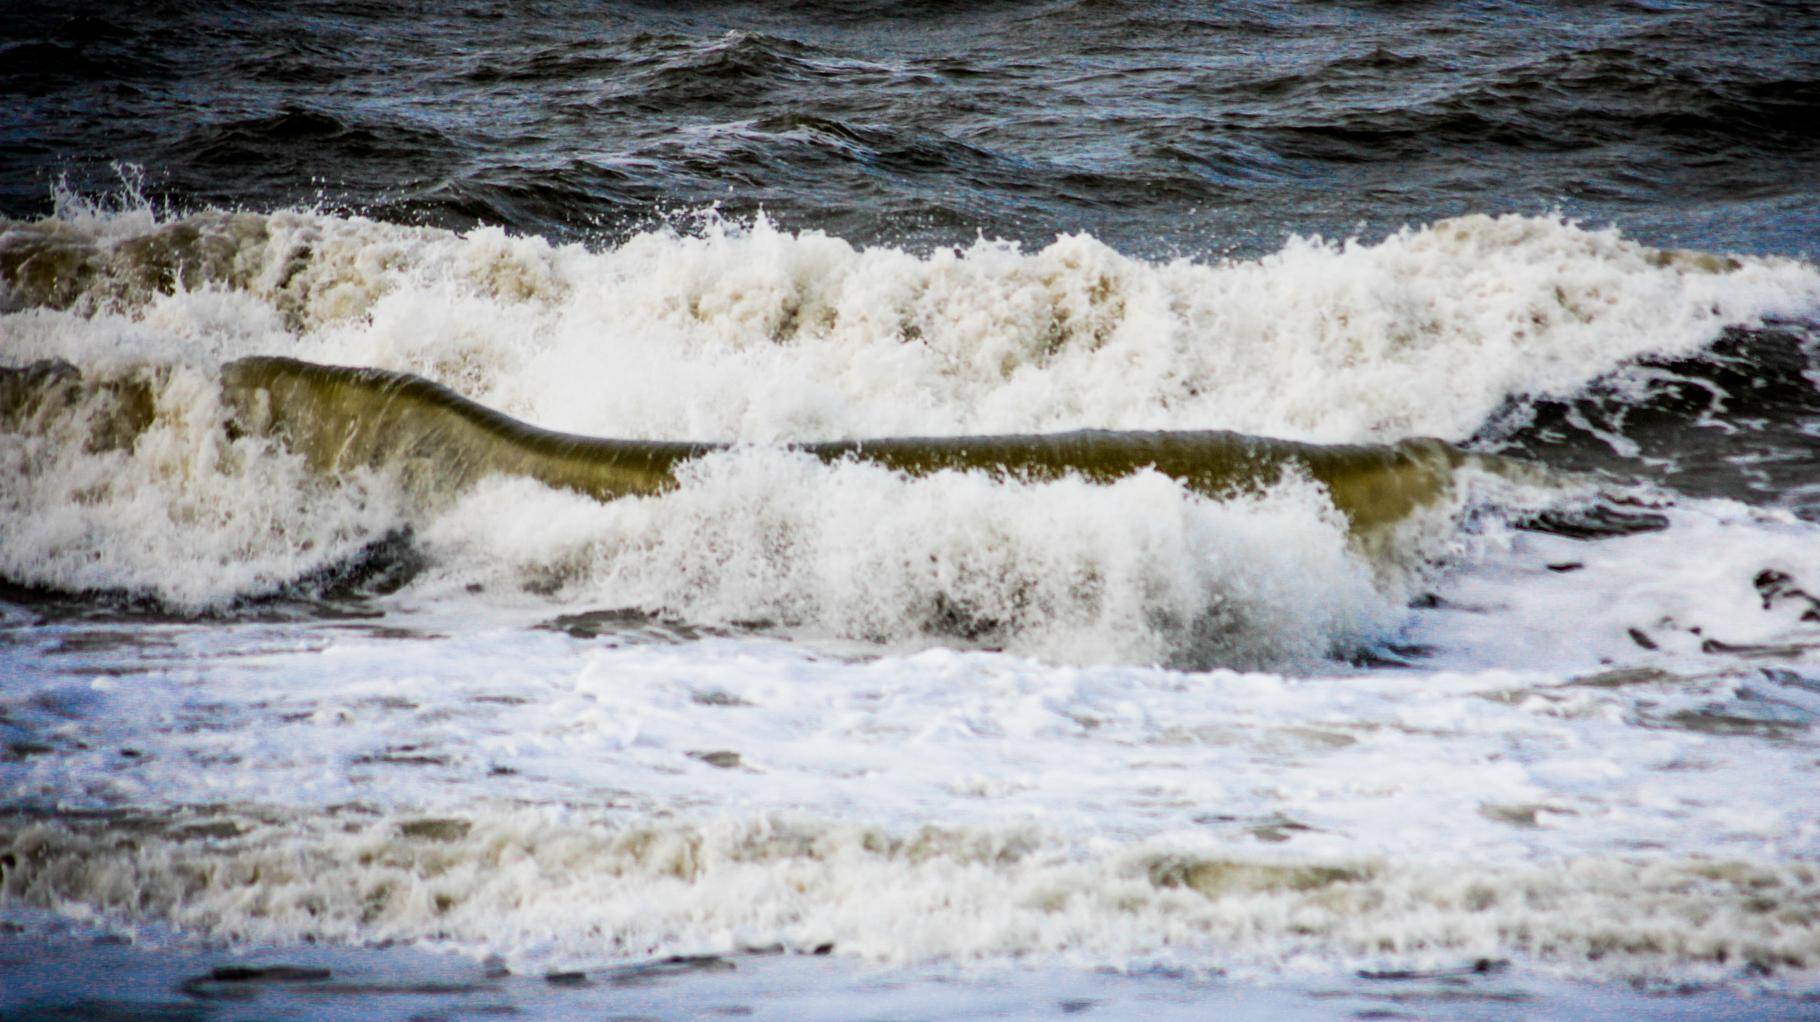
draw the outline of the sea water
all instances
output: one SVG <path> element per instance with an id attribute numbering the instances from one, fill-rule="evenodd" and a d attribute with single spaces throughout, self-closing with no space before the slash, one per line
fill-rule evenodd
<path id="1" fill-rule="evenodd" d="M 1056 5 L 1046 12 L 453 10 L 413 33 L 380 9 L 164 11 L 145 34 L 108 14 L 14 19 L 0 269 L 0 1004 L 18 1014 L 219 1018 L 464 1016 L 1159 1017 L 1801 1017 L 1820 986 L 1820 803 L 1810 791 L 1820 699 L 1820 284 L 1802 112 L 1811 105 L 1810 15 L 1773 5 L 1609 6 L 1554 26 L 1524 4 L 1399 13 L 1368 6 Z M 412 445 L 324 470 L 292 430 L 255 428 L 224 367 L 254 355 L 413 375 L 524 424 L 592 438 L 715 443 L 658 491 L 605 501 L 509 471 L 468 480 L 445 452 Z M 1294 463 L 1213 491 L 1147 468 L 1112 478 L 951 468 L 919 473 L 803 449 L 824 442 L 1083 431 L 1211 431 L 1362 448 L 1431 436 L 1463 457 L 1435 497 L 1374 528 Z M 109 159 L 138 160 L 124 184 L 83 183 Z"/>

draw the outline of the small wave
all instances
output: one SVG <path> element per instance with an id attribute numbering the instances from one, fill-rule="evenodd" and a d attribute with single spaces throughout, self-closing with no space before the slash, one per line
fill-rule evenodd
<path id="1" fill-rule="evenodd" d="M 189 159 L 200 165 L 246 169 L 249 173 L 270 174 L 274 164 L 289 166 L 333 166 L 343 175 L 367 162 L 398 160 L 401 153 L 423 154 L 438 151 L 453 151 L 454 142 L 430 128 L 399 123 L 346 121 L 326 112 L 298 106 L 287 106 L 268 116 L 205 125 L 190 131 L 181 144 Z"/>
<path id="2" fill-rule="evenodd" d="M 1281 101 L 1280 113 L 1265 122 L 1236 117 L 1230 125 L 1284 157 L 1368 163 L 1396 157 L 1423 157 L 1438 149 L 1460 152 L 1578 152 L 1650 142 L 1650 152 L 1700 154 L 1741 149 L 1769 155 L 1804 151 L 1813 145 L 1819 94 L 1810 81 L 1759 75 L 1746 68 L 1696 70 L 1663 58 L 1646 45 L 1621 44 L 1569 51 L 1489 69 L 1441 95 L 1411 103 L 1407 94 L 1378 98 L 1371 85 L 1387 66 L 1403 70 L 1420 65 L 1420 56 L 1401 57 L 1382 50 L 1253 83 L 1250 88 Z"/>
<path id="3" fill-rule="evenodd" d="M 213 124 L 193 132 L 186 140 L 186 144 L 195 147 L 199 158 L 217 162 L 228 162 L 253 155 L 263 148 L 285 147 L 296 144 L 348 146 L 358 149 L 378 146 L 380 139 L 372 130 L 346 123 L 333 115 L 303 107 L 289 106 L 269 116 Z"/>
<path id="4" fill-rule="evenodd" d="M 83 54 L 79 47 L 52 41 L 24 41 L 0 47 L 0 80 L 8 93 L 28 96 L 60 87 L 67 81 L 82 81 L 100 75 L 103 69 Z"/>
<path id="5" fill-rule="evenodd" d="M 651 35 L 636 37 L 625 44 L 628 74 L 610 86 L 617 95 L 636 96 L 640 101 L 666 111 L 686 110 L 693 104 L 723 105 L 731 95 L 748 99 L 800 77 L 820 77 L 826 72 L 815 60 L 816 49 L 806 44 L 750 31 L 730 31 L 712 40 L 689 36 Z"/>

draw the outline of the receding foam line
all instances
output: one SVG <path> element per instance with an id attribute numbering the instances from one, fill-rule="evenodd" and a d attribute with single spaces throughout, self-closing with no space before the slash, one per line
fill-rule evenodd
<path id="1" fill-rule="evenodd" d="M 0 819 L 0 851 L 18 865 L 0 871 L 0 892 L 25 904 L 92 904 L 134 921 L 164 920 L 204 934 L 259 941 L 431 940 L 502 951 L 529 964 L 554 952 L 593 958 L 826 946 L 871 960 L 903 962 L 1050 953 L 1116 966 L 1177 951 L 1204 963 L 1252 967 L 1439 966 L 1510 955 L 1585 977 L 1724 977 L 1740 969 L 1808 978 L 1820 957 L 1820 922 L 1810 910 L 1820 879 L 1813 864 L 1669 858 L 1655 861 L 1589 858 L 1542 866 L 1183 854 L 1157 842 L 1097 849 L 1035 828 L 923 827 L 912 832 L 783 817 L 630 826 L 553 821 L 532 811 L 464 818 L 384 819 L 365 824 L 308 815 L 282 826 L 231 818 L 172 822 L 126 813 L 96 824 Z"/>

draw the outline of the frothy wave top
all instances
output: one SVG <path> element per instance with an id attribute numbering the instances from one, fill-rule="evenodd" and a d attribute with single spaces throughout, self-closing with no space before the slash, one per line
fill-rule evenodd
<path id="1" fill-rule="evenodd" d="M 921 257 L 890 248 L 859 249 L 821 233 L 718 225 L 697 236 L 652 232 L 602 252 L 485 230 L 460 235 L 315 214 L 203 214 L 164 224 L 137 213 L 8 224 L 0 232 L 5 308 L 37 314 L 11 317 L 13 359 L 226 359 L 260 353 L 418 373 L 501 410 L 564 431 L 628 437 L 771 441 L 867 436 L 1050 432 L 1069 429 L 1214 429 L 1323 442 L 1379 442 L 1420 435 L 1465 439 L 1504 401 L 1524 395 L 1565 395 L 1639 354 L 1689 354 L 1727 327 L 1774 317 L 1812 317 L 1820 306 L 1820 273 L 1806 263 L 1661 251 L 1550 219 L 1472 216 L 1402 232 L 1374 246 L 1297 239 L 1260 261 L 1151 263 L 1128 258 L 1087 236 L 1065 236 L 1037 252 L 986 241 Z"/>

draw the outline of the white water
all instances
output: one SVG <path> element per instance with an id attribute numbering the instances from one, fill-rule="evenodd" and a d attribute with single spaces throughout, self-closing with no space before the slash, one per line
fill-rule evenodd
<path id="1" fill-rule="evenodd" d="M 1328 441 L 1465 436 L 1512 394 L 1568 394 L 1640 353 L 1689 353 L 1726 326 L 1820 309 L 1820 274 L 1804 263 L 1661 256 L 1617 237 L 1544 220 L 1465 218 L 1364 246 L 1299 241 L 1256 263 L 1147 265 L 1076 237 L 1031 254 L 987 243 L 925 258 L 755 227 L 687 238 L 657 233 L 601 253 L 484 231 L 462 237 L 304 213 L 203 223 L 230 238 L 196 286 L 161 295 L 96 284 L 118 304 L 53 311 L 16 294 L 0 323 L 8 363 L 63 357 L 92 373 L 143 373 L 157 385 L 160 415 L 132 452 L 84 450 L 82 421 L 0 438 L 0 574 L 61 589 L 126 588 L 194 608 L 267 592 L 408 523 L 429 566 L 370 622 L 63 623 L 11 610 L 0 651 L 0 791 L 14 810 L 0 843 L 32 868 L 6 871 L 7 897 L 124 927 L 173 925 L 204 937 L 417 941 L 503 955 L 527 969 L 665 953 L 784 946 L 900 963 L 1033 957 L 1090 966 L 1164 962 L 1253 973 L 1506 959 L 1582 977 L 1740 978 L 1753 961 L 1810 990 L 1820 963 L 1820 806 L 1799 782 L 1814 763 L 1820 629 L 1797 599 L 1766 599 L 1752 581 L 1767 569 L 1820 588 L 1820 531 L 1792 516 L 1719 502 L 1680 502 L 1665 531 L 1591 543 L 1510 530 L 1495 509 L 1518 497 L 1477 486 L 1406 532 L 1389 563 L 1360 555 L 1317 487 L 1292 479 L 1250 498 L 1210 501 L 1152 474 L 1101 487 L 823 466 L 759 445 L 702 461 L 672 494 L 605 504 L 498 479 L 431 516 L 404 506 L 383 474 L 327 485 L 263 441 L 226 439 L 210 381 L 220 361 L 253 353 L 414 371 L 539 425 L 603 435 L 746 440 L 1096 428 L 1223 428 Z M 58 228 L 104 250 L 157 229 L 145 213 L 72 216 Z M 527 626 L 568 613 L 629 607 L 653 611 L 591 640 Z M 1397 642 L 1429 648 L 1415 669 L 1357 669 L 1329 657 Z"/>
<path id="2" fill-rule="evenodd" d="M 198 233 L 167 256 L 144 239 L 177 236 L 144 213 L 80 213 L 52 223 L 63 246 L 92 251 L 99 275 L 86 292 L 121 312 L 27 313 L 6 319 L 11 360 L 62 357 L 83 366 L 179 360 L 209 366 L 243 354 L 268 354 L 421 373 L 489 406 L 554 429 L 609 436 L 776 441 L 862 436 L 1037 432 L 1075 428 L 1216 429 L 1323 442 L 1380 441 L 1421 434 L 1463 440 L 1510 394 L 1567 394 L 1639 353 L 1689 354 L 1728 326 L 1811 313 L 1820 300 L 1820 272 L 1795 260 L 1675 255 L 1549 219 L 1471 216 L 1401 233 L 1374 245 L 1291 239 L 1278 254 L 1254 261 L 1155 264 L 1126 258 L 1087 236 L 1064 236 L 1036 253 L 989 241 L 919 257 L 890 248 L 856 250 L 838 237 L 723 225 L 700 237 L 653 232 L 603 252 L 483 229 L 463 236 L 311 214 L 205 215 L 175 225 Z M 141 286 L 151 266 L 218 286 L 159 295 Z M 22 245 L 48 227 L 12 224 L 4 242 Z"/>
<path id="3" fill-rule="evenodd" d="M 619 646 L 444 611 L 394 612 L 387 625 L 432 630 L 444 638 L 374 636 L 356 628 L 166 626 L 114 650 L 47 652 L 62 630 L 45 629 L 15 666 L 5 712 L 14 735 L 48 737 L 55 750 L 4 767 L 15 804 L 133 809 L 155 825 L 11 830 L 9 845 L 41 866 L 13 895 L 67 905 L 69 898 L 202 932 L 260 939 L 438 939 L 539 967 L 618 956 L 827 945 L 872 959 L 907 961 L 1053 952 L 1086 964 L 1160 960 L 1229 968 L 1441 965 L 1516 954 L 1574 974 L 1723 977 L 1743 959 L 1789 963 L 1803 976 L 1820 961 L 1820 830 L 1811 801 L 1789 795 L 1816 750 L 1795 722 L 1813 720 L 1820 693 L 1743 672 L 1668 672 L 1612 682 L 1531 670 L 1397 671 L 1317 677 L 1053 666 L 1006 656 L 938 651 L 853 662 L 753 638 Z M 1707 733 L 1687 713 L 1752 714 L 1744 687 L 1781 709 L 1754 717 L 1764 735 Z M 232 837 L 186 826 L 226 821 L 245 829 Z"/>
<path id="4" fill-rule="evenodd" d="M 147 210 L 99 211 L 68 201 L 61 219 L 6 227 L 0 248 L 36 252 L 39 278 L 21 270 L 0 322 L 8 362 L 64 358 L 91 374 L 151 378 L 159 398 L 155 429 L 131 453 L 90 451 L 80 417 L 0 449 L 14 482 L 0 491 L 0 569 L 16 580 L 62 588 L 146 590 L 182 607 L 214 606 L 339 562 L 387 531 L 410 523 L 436 540 L 445 574 L 493 584 L 515 569 L 520 583 L 717 622 L 766 618 L 852 638 L 915 640 L 925 633 L 933 590 L 958 598 L 1013 648 L 1073 661 L 1165 659 L 1209 612 L 1264 622 L 1217 663 L 1305 658 L 1385 636 L 1446 522 L 1413 529 L 1372 595 L 1317 494 L 1289 485 L 1262 507 L 1212 504 L 1151 480 L 1094 493 L 946 479 L 906 482 L 859 469 L 819 469 L 758 452 L 721 460 L 662 501 L 598 510 L 554 494 L 477 498 L 441 521 L 417 521 L 380 478 L 325 492 L 283 455 L 249 439 L 228 442 L 210 380 L 220 362 L 255 353 L 412 371 L 537 425 L 604 436 L 767 441 L 1094 428 L 1212 428 L 1317 441 L 1385 441 L 1422 433 L 1461 440 L 1512 394 L 1568 394 L 1640 353 L 1689 353 L 1729 326 L 1820 308 L 1820 272 L 1797 261 L 1672 255 L 1547 219 L 1467 217 L 1363 245 L 1293 240 L 1277 255 L 1251 262 L 1151 264 L 1125 258 L 1087 237 L 1065 237 L 1036 254 L 989 242 L 924 258 L 756 224 L 692 237 L 653 233 L 600 253 L 486 230 L 464 236 L 305 213 L 207 215 L 161 224 Z M 70 309 L 43 308 L 42 274 L 66 281 L 85 260 L 95 275 Z M 173 294 L 146 287 L 161 272 L 180 282 Z M 497 528 L 492 514 L 539 527 Z"/>

